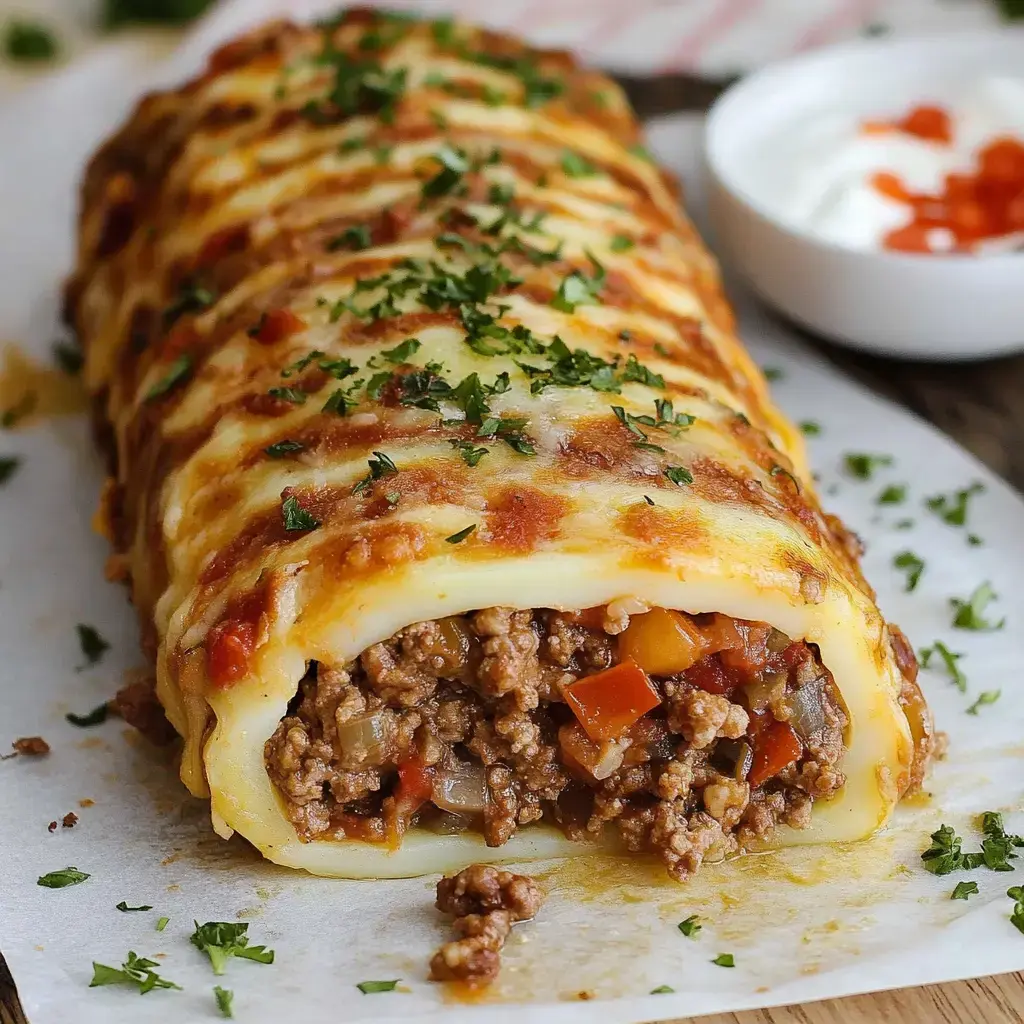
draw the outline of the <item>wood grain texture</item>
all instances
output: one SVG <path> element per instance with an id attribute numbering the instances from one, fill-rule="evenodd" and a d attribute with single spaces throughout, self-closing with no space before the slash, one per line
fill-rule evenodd
<path id="1" fill-rule="evenodd" d="M 1024 355 L 970 364 L 929 364 L 881 359 L 836 348 L 809 338 L 825 357 L 879 392 L 903 404 L 950 435 L 1018 489 L 1024 489 L 1024 410 L 1019 397 L 1024 394 Z M 966 1021 L 990 1024 L 1020 1024 L 1024 1019 L 1024 974 L 1020 973 L 771 1009 L 713 1015 L 695 1019 L 694 1024 L 877 1024 L 961 1024 Z M 703 110 L 723 85 L 674 74 L 660 79 L 630 79 L 623 82 L 641 117 L 673 112 Z M 22 1009 L 7 965 L 0 953 L 0 1024 L 30 1024 Z M 76 1014 L 69 1006 L 67 1021 L 73 1022 Z M 600 1008 L 595 1006 L 595 1020 L 600 1019 Z"/>

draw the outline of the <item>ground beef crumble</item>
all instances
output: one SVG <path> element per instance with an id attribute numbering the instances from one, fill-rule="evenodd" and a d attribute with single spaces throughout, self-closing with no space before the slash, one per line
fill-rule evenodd
<path id="1" fill-rule="evenodd" d="M 493 981 L 500 968 L 500 951 L 514 923 L 533 919 L 543 903 L 544 897 L 535 881 L 528 876 L 515 874 L 487 865 L 475 864 L 437 882 L 436 909 L 455 917 L 453 928 L 462 937 L 443 944 L 434 955 L 430 963 L 431 979 L 442 981 L 458 980 L 477 985 Z"/>
<path id="2" fill-rule="evenodd" d="M 521 826 L 543 819 L 556 823 L 572 838 L 585 839 L 613 826 L 629 851 L 657 853 L 673 877 L 684 880 L 703 863 L 763 844 L 778 824 L 806 827 L 814 800 L 832 796 L 846 782 L 839 767 L 847 721 L 831 677 L 813 646 L 794 642 L 766 625 L 714 616 L 695 617 L 698 629 L 726 628 L 742 639 L 744 650 L 710 654 L 686 672 L 651 680 L 663 702 L 612 741 L 590 740 L 564 700 L 564 687 L 617 664 L 621 616 L 489 608 L 464 615 L 410 625 L 341 668 L 312 664 L 287 714 L 265 747 L 265 762 L 289 817 L 302 840 L 353 838 L 396 842 L 413 822 L 442 832 L 478 829 L 491 847 L 503 845 Z M 750 785 L 749 773 L 760 730 L 768 723 L 791 723 L 801 756 L 758 785 Z M 496 942 L 490 931 L 469 938 Z"/>

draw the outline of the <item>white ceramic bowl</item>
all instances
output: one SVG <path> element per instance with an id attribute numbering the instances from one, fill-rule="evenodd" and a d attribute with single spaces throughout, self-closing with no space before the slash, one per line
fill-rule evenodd
<path id="1" fill-rule="evenodd" d="M 838 108 L 859 118 L 899 116 L 916 104 L 930 99 L 949 106 L 983 75 L 998 74 L 1024 77 L 1024 32 L 1019 28 L 917 39 L 866 40 L 822 50 L 761 70 L 729 89 L 712 108 L 706 124 L 705 157 L 709 180 L 709 208 L 715 241 L 724 261 L 742 274 L 765 301 L 814 332 L 858 348 L 885 354 L 937 360 L 966 360 L 1024 350 L 1024 254 L 935 256 L 851 250 L 788 227 L 774 216 L 763 178 L 765 147 L 779 146 L 795 124 Z"/>

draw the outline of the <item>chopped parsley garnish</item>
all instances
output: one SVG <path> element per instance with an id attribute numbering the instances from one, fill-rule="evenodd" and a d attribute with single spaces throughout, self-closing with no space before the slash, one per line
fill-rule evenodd
<path id="1" fill-rule="evenodd" d="M 876 469 L 882 467 L 891 465 L 893 461 L 891 456 L 882 454 L 848 453 L 844 457 L 844 463 L 847 470 L 853 477 L 863 480 L 871 479 Z"/>
<path id="2" fill-rule="evenodd" d="M 702 926 L 699 920 L 699 916 L 694 914 L 682 921 L 677 925 L 679 931 L 685 936 L 689 938 L 695 938 L 701 930 Z"/>
<path id="3" fill-rule="evenodd" d="M 293 494 L 282 501 L 281 510 L 284 528 L 288 532 L 306 531 L 318 528 L 322 524 L 313 515 L 299 505 L 298 500 Z"/>
<path id="4" fill-rule="evenodd" d="M 421 342 L 415 338 L 409 338 L 402 342 L 397 346 L 388 350 L 382 350 L 381 355 L 389 362 L 396 364 L 400 364 L 408 362 L 409 358 L 421 348 Z"/>
<path id="5" fill-rule="evenodd" d="M 711 961 L 714 964 L 721 967 L 731 968 L 735 967 L 734 955 L 730 953 L 722 953 Z"/>
<path id="6" fill-rule="evenodd" d="M 4 53 L 11 61 L 28 62 L 39 62 L 51 60 L 56 56 L 59 49 L 56 38 L 51 29 L 39 22 L 17 19 L 9 20 L 4 31 Z"/>
<path id="7" fill-rule="evenodd" d="M 147 402 L 151 402 L 165 395 L 187 379 L 191 372 L 192 366 L 192 357 L 186 353 L 179 356 L 171 365 L 164 376 L 153 385 L 147 393 L 144 400 Z"/>
<path id="8" fill-rule="evenodd" d="M 350 55 L 336 49 L 330 39 L 325 39 L 324 49 L 316 59 L 320 64 L 334 65 L 334 80 L 326 97 L 320 101 L 311 100 L 302 108 L 302 113 L 315 124 L 331 124 L 343 118 L 359 114 L 376 114 L 384 124 L 392 124 L 397 106 L 405 94 L 407 69 L 402 67 L 389 70 L 373 59 L 355 59 Z"/>
<path id="9" fill-rule="evenodd" d="M 582 155 L 574 151 L 566 150 L 561 159 L 561 168 L 568 177 L 576 178 L 593 176 L 599 173 L 597 167 Z"/>
<path id="10" fill-rule="evenodd" d="M 915 590 L 925 567 L 925 562 L 913 552 L 906 550 L 894 556 L 893 564 L 895 568 L 907 570 L 906 588 L 907 593 Z"/>
<path id="11" fill-rule="evenodd" d="M 620 375 L 621 382 L 638 382 L 653 388 L 665 389 L 664 377 L 653 372 L 639 362 L 634 354 L 630 353 Z"/>
<path id="12" fill-rule="evenodd" d="M 955 526 L 963 526 L 966 522 L 969 501 L 972 496 L 983 492 L 985 488 L 980 482 L 974 482 L 969 487 L 957 491 L 950 495 L 939 494 L 928 498 L 925 503 L 930 510 L 935 512 L 948 524 Z"/>
<path id="13" fill-rule="evenodd" d="M 157 921 L 154 929 L 158 932 L 163 932 L 170 920 L 170 918 L 165 916 L 161 916 Z"/>
<path id="14" fill-rule="evenodd" d="M 290 387 L 273 387 L 268 390 L 268 394 L 274 397 L 287 402 L 298 405 L 304 404 L 307 400 L 309 396 L 306 392 Z"/>
<path id="15" fill-rule="evenodd" d="M 103 7 L 102 24 L 107 29 L 132 21 L 153 23 L 182 24 L 195 18 L 211 5 L 212 0 L 106 0 Z"/>
<path id="16" fill-rule="evenodd" d="M 650 994 L 668 994 L 676 992 L 672 987 L 663 984 L 651 990 Z"/>
<path id="17" fill-rule="evenodd" d="M 396 987 L 401 979 L 396 979 L 392 980 L 371 980 L 360 982 L 356 986 L 362 994 L 374 994 L 394 991 Z"/>
<path id="18" fill-rule="evenodd" d="M 664 469 L 664 475 L 673 483 L 679 486 L 693 483 L 693 477 L 689 470 L 683 467 L 670 465 Z"/>
<path id="19" fill-rule="evenodd" d="M 477 447 L 470 441 L 452 438 L 448 442 L 456 449 L 463 460 L 467 465 L 472 467 L 477 465 L 484 455 L 489 454 L 489 449 L 482 447 Z"/>
<path id="20" fill-rule="evenodd" d="M 78 715 L 74 713 L 66 713 L 65 718 L 69 723 L 78 727 L 90 727 L 105 722 L 109 714 L 109 706 L 107 702 L 103 702 L 84 715 Z"/>
<path id="21" fill-rule="evenodd" d="M 4 410 L 0 416 L 0 427 L 7 429 L 13 428 L 19 422 L 34 411 L 38 400 L 37 394 L 33 391 L 26 391 L 24 395 L 13 405 Z"/>
<path id="22" fill-rule="evenodd" d="M 360 494 L 366 491 L 374 481 L 386 477 L 397 475 L 399 471 L 393 461 L 384 452 L 374 451 L 372 459 L 368 459 L 369 473 L 353 487 L 352 494 Z"/>
<path id="23" fill-rule="evenodd" d="M 937 652 L 943 662 L 954 683 L 961 693 L 967 693 L 967 680 L 957 663 L 964 654 L 952 652 L 942 641 L 936 641 L 932 647 L 920 650 L 920 659 L 922 668 L 928 668 L 932 655 Z"/>
<path id="24" fill-rule="evenodd" d="M 905 501 L 907 494 L 907 485 L 903 484 L 894 484 L 886 487 L 877 497 L 876 503 L 880 505 L 900 504 Z"/>
<path id="25" fill-rule="evenodd" d="M 1024 933 L 1024 889 L 1020 886 L 1012 886 L 1007 891 L 1007 895 L 1016 902 L 1010 917 L 1010 921 L 1020 932 Z"/>
<path id="26" fill-rule="evenodd" d="M 132 912 L 149 911 L 153 909 L 151 905 L 142 905 L 134 907 L 127 905 L 126 901 L 121 900 L 114 908 L 122 912 Z"/>
<path id="27" fill-rule="evenodd" d="M 472 534 L 476 530 L 477 524 L 472 524 L 467 527 L 450 536 L 446 537 L 445 541 L 450 544 L 456 544 L 460 543 Z"/>
<path id="28" fill-rule="evenodd" d="M 129 951 L 127 958 L 119 970 L 93 961 L 94 974 L 89 987 L 120 984 L 136 986 L 142 995 L 154 989 L 174 989 L 181 990 L 181 986 L 159 976 L 153 969 L 159 965 L 156 961 L 140 957 L 133 951 Z"/>
<path id="29" fill-rule="evenodd" d="M 362 136 L 356 136 L 343 140 L 338 147 L 338 153 L 344 155 L 365 148 L 367 144 L 366 138 Z"/>
<path id="30" fill-rule="evenodd" d="M 961 849 L 963 841 L 949 825 L 943 825 L 931 835 L 932 844 L 921 856 L 925 869 L 937 875 L 944 875 L 959 870 L 971 870 L 984 866 L 995 871 L 1012 871 L 1013 867 L 1008 861 L 1018 858 L 1013 849 L 1024 847 L 1024 837 L 1006 834 L 1001 814 L 988 810 L 981 815 L 981 826 L 984 837 L 979 852 L 964 854 Z"/>
<path id="31" fill-rule="evenodd" d="M 1005 624 L 1005 618 L 995 622 L 985 619 L 984 614 L 987 607 L 997 596 L 990 584 L 986 580 L 975 589 L 967 600 L 952 598 L 951 603 L 954 610 L 953 627 L 975 631 L 992 631 L 1002 629 Z"/>
<path id="32" fill-rule="evenodd" d="M 286 439 L 270 445 L 264 449 L 265 454 L 272 458 L 279 459 L 298 451 L 304 450 L 306 446 L 301 442 L 289 439 Z"/>
<path id="33" fill-rule="evenodd" d="M 326 248 L 330 251 L 336 251 L 344 248 L 354 251 L 360 251 L 371 246 L 371 235 L 369 227 L 364 224 L 351 226 L 328 241 Z"/>
<path id="34" fill-rule="evenodd" d="M 57 889 L 80 884 L 91 876 L 87 873 L 82 872 L 73 866 L 69 866 L 62 870 L 53 871 L 37 878 L 37 885 L 43 887 Z"/>
<path id="35" fill-rule="evenodd" d="M 994 704 L 1001 696 L 1001 690 L 997 690 L 983 691 L 972 705 L 968 707 L 966 713 L 977 716 L 982 706 Z"/>
<path id="36" fill-rule="evenodd" d="M 551 301 L 551 305 L 562 312 L 573 313 L 578 305 L 600 303 L 600 292 L 604 286 L 606 273 L 602 265 L 590 256 L 594 269 L 593 275 L 589 276 L 579 270 L 575 270 L 563 279 L 556 295 Z"/>
<path id="37" fill-rule="evenodd" d="M 217 296 L 213 290 L 187 281 L 180 286 L 178 295 L 164 310 L 162 315 L 163 325 L 165 330 L 169 329 L 181 316 L 188 314 L 197 314 L 204 311 L 215 303 Z"/>
<path id="38" fill-rule="evenodd" d="M 86 660 L 82 665 L 78 666 L 78 671 L 91 666 L 99 662 L 105 652 L 110 648 L 110 644 L 104 639 L 94 627 L 80 623 L 76 625 L 80 649 Z"/>
<path id="39" fill-rule="evenodd" d="M 532 456 L 536 454 L 536 450 L 530 441 L 522 435 L 522 430 L 528 421 L 523 417 L 500 417 L 489 416 L 481 422 L 477 432 L 477 437 L 488 438 L 496 438 L 504 442 L 516 452 L 523 455 Z"/>
<path id="40" fill-rule="evenodd" d="M 21 465 L 21 459 L 18 457 L 0 456 L 0 485 L 6 483 L 15 473 Z"/>
<path id="41" fill-rule="evenodd" d="M 355 408 L 360 403 L 353 397 L 354 389 L 363 382 L 359 381 L 347 391 L 341 388 L 336 389 L 327 399 L 321 408 L 321 412 L 335 414 L 341 416 L 346 416 L 350 408 Z"/>
<path id="42" fill-rule="evenodd" d="M 983 542 L 982 538 L 975 534 L 972 533 L 967 535 L 967 543 L 971 546 L 981 546 Z"/>
<path id="43" fill-rule="evenodd" d="M 647 162 L 653 163 L 654 159 L 652 154 L 644 145 L 637 143 L 628 147 L 630 153 Z"/>
<path id="44" fill-rule="evenodd" d="M 979 888 L 977 883 L 973 881 L 961 881 L 956 884 L 950 896 L 950 900 L 967 900 L 971 895 L 979 894 Z"/>
<path id="45" fill-rule="evenodd" d="M 215 975 L 223 975 L 227 961 L 231 957 L 239 957 L 270 965 L 274 960 L 274 952 L 262 945 L 249 947 L 247 934 L 248 922 L 208 922 L 201 925 L 195 921 L 195 931 L 189 938 L 193 945 L 208 955 Z"/>
<path id="46" fill-rule="evenodd" d="M 820 423 L 813 421 L 803 421 L 799 424 L 799 428 L 805 436 L 820 436 L 822 429 Z"/>
<path id="47" fill-rule="evenodd" d="M 446 143 L 431 157 L 441 164 L 441 170 L 422 185 L 421 194 L 423 199 L 434 198 L 454 193 L 462 181 L 463 175 L 470 170 L 470 162 L 465 151 L 454 147 Z"/>
<path id="48" fill-rule="evenodd" d="M 62 341 L 57 341 L 53 347 L 54 359 L 61 370 L 70 376 L 77 375 L 81 370 L 84 363 L 84 355 L 76 345 Z"/>
<path id="49" fill-rule="evenodd" d="M 233 1018 L 233 991 L 225 989 L 219 986 L 215 986 L 213 990 L 217 1007 L 222 1017 L 229 1018 Z"/>
<path id="50" fill-rule="evenodd" d="M 912 528 L 915 524 L 914 519 L 902 519 L 894 524 L 894 528 L 898 530 L 906 530 Z"/>
<path id="51" fill-rule="evenodd" d="M 766 380 L 770 382 L 781 381 L 784 377 L 784 371 L 778 367 L 767 366 L 762 368 L 762 372 Z"/>

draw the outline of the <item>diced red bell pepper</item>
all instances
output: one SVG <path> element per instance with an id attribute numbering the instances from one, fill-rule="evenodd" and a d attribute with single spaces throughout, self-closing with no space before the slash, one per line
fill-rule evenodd
<path id="1" fill-rule="evenodd" d="M 416 755 L 398 764 L 398 783 L 394 795 L 396 810 L 399 817 L 407 819 L 426 802 L 431 799 L 433 788 L 433 770 L 429 767 Z"/>
<path id="2" fill-rule="evenodd" d="M 707 692 L 720 695 L 730 693 L 738 684 L 737 680 L 726 673 L 717 656 L 709 655 L 699 661 L 683 674 L 686 681 Z"/>
<path id="3" fill-rule="evenodd" d="M 248 674 L 251 654 L 255 646 L 256 628 L 253 622 L 230 619 L 217 624 L 211 629 L 206 643 L 208 675 L 211 685 L 217 688 L 226 688 Z"/>
<path id="4" fill-rule="evenodd" d="M 609 740 L 621 736 L 643 715 L 661 703 L 661 697 L 641 668 L 631 658 L 606 670 L 585 678 L 565 688 L 564 693 L 567 702 L 587 734 L 592 740 Z"/>
<path id="5" fill-rule="evenodd" d="M 786 767 L 799 759 L 803 750 L 802 743 L 793 728 L 786 722 L 774 720 L 770 724 L 757 730 L 754 735 L 754 748 L 752 765 L 748 778 L 750 785 L 755 787 L 772 778 Z"/>

